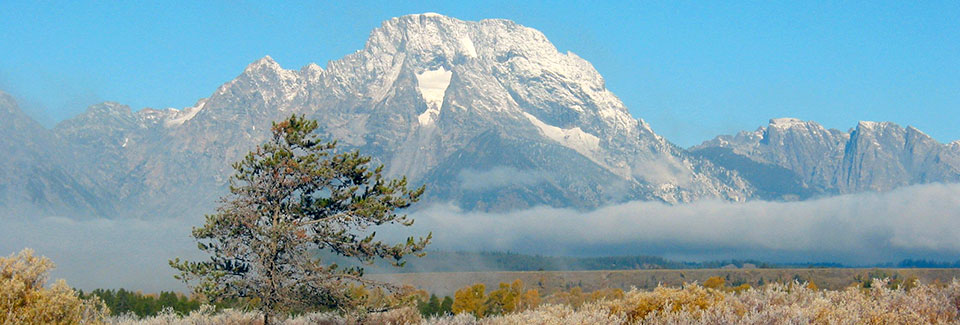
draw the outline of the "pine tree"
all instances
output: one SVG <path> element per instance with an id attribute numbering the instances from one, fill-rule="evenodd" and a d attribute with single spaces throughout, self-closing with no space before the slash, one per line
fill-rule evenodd
<path id="1" fill-rule="evenodd" d="M 424 187 L 409 189 L 405 178 L 387 180 L 382 174 L 383 165 L 370 169 L 370 158 L 356 152 L 336 153 L 336 142 L 322 142 L 314 133 L 318 123 L 296 115 L 272 125 L 272 138 L 233 165 L 235 173 L 231 179 L 230 191 L 215 214 L 206 216 L 206 223 L 192 232 L 201 250 L 211 255 L 209 260 L 200 262 L 173 260 L 169 263 L 181 273 L 176 277 L 193 286 L 195 291 L 211 299 L 240 299 L 251 303 L 264 314 L 264 323 L 304 301 L 321 301 L 329 307 L 349 308 L 350 299 L 346 295 L 348 284 L 355 284 L 392 289 L 389 285 L 364 279 L 361 267 L 344 268 L 322 262 L 316 252 L 328 251 L 368 263 L 383 258 L 398 266 L 403 266 L 403 257 L 409 254 L 420 255 L 432 236 L 416 240 L 410 236 L 405 242 L 393 245 L 376 240 L 372 227 L 389 224 L 412 225 L 413 220 L 394 212 L 416 202 L 424 191 Z"/>
<path id="2" fill-rule="evenodd" d="M 440 310 L 439 315 L 448 315 L 453 313 L 452 308 L 454 302 L 452 298 L 449 296 L 445 296 L 440 305 Z"/>
<path id="3" fill-rule="evenodd" d="M 436 316 L 441 314 L 440 305 L 440 300 L 435 294 L 431 294 L 428 300 L 424 302 L 421 302 L 420 306 L 420 314 L 426 317 L 431 317 Z"/>

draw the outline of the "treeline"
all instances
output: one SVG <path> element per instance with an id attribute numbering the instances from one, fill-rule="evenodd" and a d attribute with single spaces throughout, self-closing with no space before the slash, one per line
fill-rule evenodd
<path id="1" fill-rule="evenodd" d="M 117 290 L 109 289 L 98 289 L 88 292 L 81 290 L 76 290 L 80 299 L 87 300 L 97 297 L 109 308 L 111 315 L 121 315 L 132 313 L 141 318 L 156 316 L 165 310 L 169 309 L 180 315 L 186 315 L 201 308 L 204 303 L 198 299 L 174 292 L 162 292 L 158 294 L 137 292 L 131 291 L 122 288 Z M 449 296 L 439 297 L 433 293 L 428 296 L 422 291 L 417 294 L 423 296 L 415 299 L 415 304 L 420 314 L 424 317 L 432 317 L 452 315 L 454 311 L 454 299 Z M 217 309 L 235 307 L 236 302 L 222 302 L 214 304 Z M 375 296 L 365 289 L 355 288 L 361 291 L 356 295 L 367 296 Z"/>
<path id="2" fill-rule="evenodd" d="M 734 260 L 699 262 L 685 262 L 669 260 L 661 257 L 640 255 L 634 256 L 590 257 L 568 257 L 533 255 L 528 255 L 509 252 L 454 252 L 430 251 L 423 257 L 409 259 L 405 267 L 398 269 L 385 264 L 361 265 L 355 261 L 335 256 L 323 256 L 324 259 L 342 265 L 363 266 L 367 273 L 386 273 L 455 272 L 514 271 L 576 271 L 609 270 L 668 269 L 696 269 L 734 267 L 741 268 L 776 268 L 776 265 L 754 260 Z"/>
<path id="3" fill-rule="evenodd" d="M 431 317 L 444 316 L 453 314 L 453 306 L 454 300 L 449 296 L 442 297 L 442 299 L 432 293 L 428 299 L 418 301 L 418 310 L 423 317 Z"/>
<path id="4" fill-rule="evenodd" d="M 433 272 L 475 272 L 498 271 L 580 271 L 613 270 L 670 269 L 691 269 L 740 268 L 847 268 L 851 267 L 864 268 L 872 267 L 885 268 L 960 268 L 960 261 L 946 262 L 918 259 L 907 259 L 897 263 L 883 263 L 859 265 L 847 265 L 839 263 L 821 262 L 799 263 L 771 263 L 755 260 L 722 260 L 698 262 L 677 261 L 655 256 L 638 255 L 633 256 L 585 257 L 572 257 L 528 255 L 511 252 L 459 252 L 431 251 L 424 257 L 409 259 L 405 267 L 398 269 L 384 263 L 369 265 L 361 264 L 353 260 L 334 256 L 321 256 L 326 260 L 342 265 L 359 266 L 365 267 L 366 273 L 410 273 Z"/>
<path id="5" fill-rule="evenodd" d="M 121 315 L 129 313 L 133 313 L 140 317 L 154 316 L 166 308 L 170 308 L 178 314 L 187 314 L 192 311 L 199 309 L 202 303 L 197 299 L 191 298 L 179 293 L 169 292 L 162 292 L 158 294 L 144 294 L 140 292 L 129 291 L 121 288 L 117 290 L 107 289 L 96 289 L 88 293 L 78 289 L 80 298 L 85 299 L 89 299 L 93 297 L 99 297 L 106 305 L 110 310 L 113 315 Z"/>
<path id="6" fill-rule="evenodd" d="M 902 268 L 960 268 L 960 261 L 952 262 L 944 262 L 925 260 L 918 260 L 909 259 L 899 262 L 895 267 Z"/>
<path id="7" fill-rule="evenodd" d="M 561 324 L 568 323 L 601 324 L 644 324 L 648 323 L 681 324 L 706 323 L 765 324 L 791 321 L 798 323 L 843 323 L 940 324 L 955 323 L 960 311 L 956 303 L 960 298 L 960 282 L 905 285 L 893 285 L 882 272 L 873 272 L 863 277 L 884 276 L 866 287 L 859 284 L 837 291 L 818 288 L 813 282 L 800 281 L 772 282 L 756 287 L 728 284 L 723 277 L 712 277 L 700 284 L 687 284 L 677 287 L 659 287 L 653 290 L 606 288 L 588 291 L 575 287 L 540 296 L 532 289 L 526 289 L 521 282 L 501 283 L 498 287 L 487 288 L 482 284 L 469 285 L 458 290 L 455 298 L 440 298 L 413 291 L 412 296 L 393 298 L 399 304 L 387 309 L 367 309 L 364 314 L 311 313 L 290 315 L 288 323 L 299 324 Z M 199 314 L 181 317 L 165 315 L 157 318 L 112 320 L 114 324 L 170 323 L 195 324 L 257 324 L 263 315 L 255 312 L 232 309 L 213 314 Z M 367 291 L 356 287 L 356 291 L 373 300 L 385 298 L 375 291 Z M 437 307 L 441 310 L 430 314 L 428 306 Z"/>

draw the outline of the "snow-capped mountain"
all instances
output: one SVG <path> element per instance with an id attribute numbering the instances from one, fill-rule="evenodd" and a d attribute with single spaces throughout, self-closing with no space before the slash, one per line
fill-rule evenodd
<path id="1" fill-rule="evenodd" d="M 630 115 L 621 101 L 605 87 L 604 80 L 591 64 L 572 53 L 560 53 L 541 32 L 506 20 L 463 21 L 435 14 L 421 14 L 392 18 L 373 31 L 363 49 L 321 67 L 313 63 L 298 70 L 286 70 L 268 56 L 249 65 L 239 76 L 218 88 L 213 94 L 190 108 L 134 111 L 115 102 L 95 105 L 79 116 L 59 123 L 48 136 L 63 144 L 69 164 L 88 182 L 92 192 L 110 199 L 111 214 L 121 216 L 171 215 L 208 212 L 223 192 L 233 163 L 266 137 L 271 122 L 298 113 L 319 120 L 322 134 L 338 140 L 344 150 L 356 149 L 385 165 L 390 176 L 406 175 L 414 183 L 428 184 L 427 202 L 453 202 L 467 209 L 500 210 L 542 205 L 588 208 L 611 202 L 640 199 L 678 203 L 707 198 L 741 201 L 753 196 L 754 187 L 736 175 L 686 152 L 654 133 L 647 123 Z"/>
<path id="2" fill-rule="evenodd" d="M 907 185 L 937 182 L 949 183 L 960 181 L 960 142 L 941 144 L 914 127 L 902 127 L 890 122 L 874 122 L 862 121 L 854 128 L 847 132 L 826 128 L 814 122 L 788 118 L 772 119 L 767 127 L 762 127 L 752 132 L 741 132 L 735 135 L 723 135 L 690 149 L 693 153 L 707 158 L 730 169 L 738 170 L 743 177 L 750 179 L 758 175 L 750 175 L 757 168 L 739 168 L 734 164 L 718 159 L 722 154 L 748 159 L 749 163 L 771 165 L 792 172 L 800 182 L 798 187 L 782 187 L 784 194 L 805 190 L 824 194 L 847 193 L 871 190 L 883 191 Z"/>
<path id="3" fill-rule="evenodd" d="M 590 63 L 572 53 L 560 53 L 541 32 L 504 20 L 462 21 L 434 13 L 392 18 L 373 31 L 363 49 L 322 67 L 314 64 L 288 71 L 268 56 L 251 63 L 238 76 L 189 108 L 133 110 L 119 103 L 101 103 L 48 131 L 22 113 L 9 95 L 0 93 L 0 200 L 4 214 L 136 217 L 195 215 L 211 212 L 232 173 L 230 166 L 267 137 L 271 122 L 298 113 L 319 120 L 321 135 L 339 141 L 342 150 L 358 150 L 386 165 L 389 176 L 407 176 L 415 184 L 427 184 L 426 202 L 451 202 L 465 209 L 504 210 L 540 205 L 585 208 L 634 199 L 680 203 L 698 200 L 801 199 L 818 195 L 889 189 L 909 184 L 960 181 L 960 141 L 942 145 L 913 127 L 903 128 L 891 123 L 862 122 L 849 132 L 827 129 L 818 124 L 788 118 L 771 120 L 770 124 L 755 131 L 719 137 L 685 151 L 655 133 L 647 123 L 630 115 L 620 100 L 606 88 L 603 79 Z"/>

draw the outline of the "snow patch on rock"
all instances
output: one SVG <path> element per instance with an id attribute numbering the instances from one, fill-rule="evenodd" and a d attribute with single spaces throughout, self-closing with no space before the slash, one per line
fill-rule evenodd
<path id="1" fill-rule="evenodd" d="M 884 123 L 877 122 L 871 121 L 859 121 L 858 124 L 858 128 L 873 129 L 875 129 L 883 126 Z"/>
<path id="2" fill-rule="evenodd" d="M 460 45 L 463 49 L 465 51 L 465 55 L 472 58 L 476 58 L 478 56 L 473 41 L 467 36 L 462 36 L 459 40 Z"/>
<path id="3" fill-rule="evenodd" d="M 436 119 L 440 112 L 446 90 L 449 85 L 452 75 L 452 71 L 447 70 L 442 66 L 434 70 L 427 70 L 416 75 L 418 84 L 417 88 L 428 107 L 426 111 L 418 116 L 419 123 L 422 125 L 431 125 Z"/>
<path id="4" fill-rule="evenodd" d="M 796 126 L 802 126 L 807 123 L 797 118 L 776 118 L 769 121 L 770 126 L 781 128 L 790 128 Z"/>
<path id="5" fill-rule="evenodd" d="M 529 113 L 523 112 L 524 116 L 539 129 L 540 133 L 549 139 L 557 142 L 564 146 L 572 149 L 588 157 L 592 157 L 600 150 L 599 143 L 600 141 L 598 137 L 583 131 L 580 127 L 576 127 L 568 129 L 563 129 L 552 125 L 548 125 Z"/>
<path id="6" fill-rule="evenodd" d="M 172 127 L 181 125 L 187 121 L 191 119 L 197 115 L 203 107 L 206 102 L 206 99 L 202 99 L 196 103 L 195 106 L 186 108 L 182 110 L 176 112 L 173 119 L 168 120 L 164 122 L 164 126 L 168 127 Z"/>
<path id="7" fill-rule="evenodd" d="M 947 144 L 948 148 L 959 153 L 960 153 L 960 140 L 956 140 Z"/>

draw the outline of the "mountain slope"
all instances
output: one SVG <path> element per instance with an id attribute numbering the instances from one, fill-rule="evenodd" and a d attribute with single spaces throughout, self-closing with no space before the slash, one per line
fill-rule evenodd
<path id="1" fill-rule="evenodd" d="M 760 164 L 769 164 L 790 170 L 803 182 L 802 187 L 822 194 L 859 192 L 868 190 L 883 191 L 902 186 L 935 182 L 960 182 L 960 147 L 954 143 L 942 144 L 913 127 L 904 128 L 890 122 L 861 122 L 849 132 L 827 129 L 816 123 L 787 118 L 771 120 L 769 125 L 752 132 L 741 132 L 735 135 L 719 136 L 691 149 L 695 153 L 722 148 Z M 740 171 L 749 180 L 752 176 L 744 174 L 755 171 Z"/>
<path id="2" fill-rule="evenodd" d="M 754 188 L 738 176 L 665 141 L 642 120 L 633 118 L 618 98 L 605 88 L 603 79 L 591 64 L 572 53 L 560 53 L 541 32 L 504 20 L 463 21 L 434 14 L 421 14 L 390 19 L 372 32 L 364 48 L 322 68 L 312 63 L 299 70 L 286 70 L 268 56 L 249 65 L 238 77 L 222 85 L 209 97 L 188 108 L 133 111 L 117 103 L 96 104 L 85 113 L 56 125 L 52 133 L 65 144 L 75 164 L 84 166 L 94 188 L 106 188 L 116 210 L 112 215 L 130 217 L 209 213 L 232 171 L 229 165 L 266 138 L 271 121 L 300 113 L 320 121 L 320 133 L 339 141 L 343 150 L 359 150 L 386 165 L 389 176 L 407 175 L 415 184 L 428 184 L 428 202 L 451 202 L 471 209 L 506 210 L 537 205 L 589 208 L 612 202 L 640 199 L 677 203 L 709 198 L 742 201 L 753 195 Z M 487 178 L 499 175 L 497 182 Z"/>
<path id="3" fill-rule="evenodd" d="M 12 96 L 0 91 L 0 151 L 4 155 L 0 162 L 0 207 L 0 215 L 11 216 L 27 216 L 39 214 L 69 214 L 81 217 L 96 215 L 108 215 L 113 212 L 109 197 L 103 197 L 93 184 L 83 168 L 70 163 L 70 157 L 63 143 L 51 132 L 45 129 L 24 113 L 19 107 Z"/>
<path id="4" fill-rule="evenodd" d="M 144 109 L 137 111 L 118 103 L 101 103 L 47 131 L 24 115 L 8 95 L 0 96 L 0 150 L 11 153 L 0 160 L 0 203 L 17 213 L 125 217 L 200 215 L 211 212 L 232 174 L 231 164 L 268 137 L 270 122 L 298 113 L 318 120 L 323 136 L 340 141 L 340 150 L 358 150 L 387 166 L 388 176 L 408 176 L 413 183 L 429 186 L 422 205 L 451 202 L 467 210 L 503 211 L 541 205 L 586 209 L 629 200 L 653 200 L 677 204 L 696 200 L 799 199 L 828 194 L 887 189 L 916 183 L 960 181 L 960 141 L 944 146 L 915 129 L 888 123 L 863 122 L 850 132 L 826 129 L 817 123 L 775 118 L 766 128 L 713 139 L 688 151 L 669 143 L 641 119 L 633 118 L 590 63 L 572 53 L 560 53 L 541 32 L 506 20 L 463 21 L 433 13 L 392 18 L 373 31 L 363 49 L 322 66 L 312 64 L 289 71 L 267 56 L 250 64 L 237 76 L 191 107 L 180 109 Z"/>

